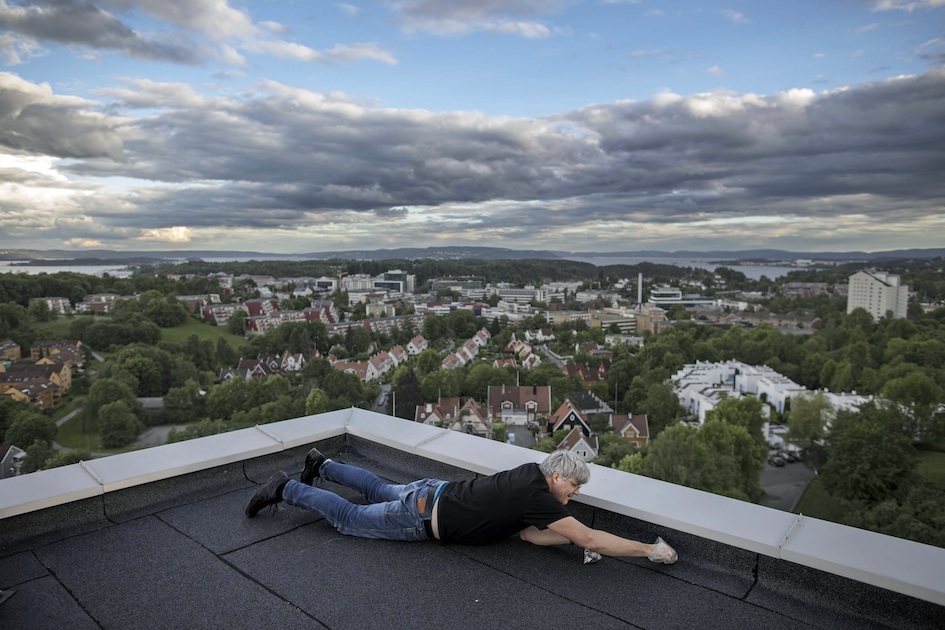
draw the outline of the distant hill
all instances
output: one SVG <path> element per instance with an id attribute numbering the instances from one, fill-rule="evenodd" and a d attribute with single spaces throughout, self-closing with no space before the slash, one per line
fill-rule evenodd
<path id="1" fill-rule="evenodd" d="M 547 250 L 526 250 L 490 247 L 449 246 L 441 247 L 335 251 L 288 254 L 227 250 L 174 250 L 139 252 L 104 250 L 47 250 L 13 249 L 0 250 L 0 260 L 63 262 L 92 265 L 113 263 L 136 264 L 199 259 L 204 260 L 325 260 L 336 259 L 359 260 L 415 260 L 422 259 L 445 260 L 509 260 L 575 258 L 618 258 L 693 259 L 719 261 L 789 261 L 798 259 L 877 262 L 900 259 L 928 259 L 945 256 L 945 248 L 891 250 L 879 252 L 796 252 L 768 249 L 728 251 L 723 250 L 703 251 L 680 250 L 670 251 L 645 250 L 598 252 L 570 252 Z"/>
<path id="2" fill-rule="evenodd" d="M 791 261 L 799 259 L 805 259 L 825 261 L 869 261 L 915 259 L 926 259 L 945 257 L 945 248 L 932 248 L 930 249 L 911 249 L 870 252 L 855 251 L 851 252 L 797 252 L 768 249 L 729 251 L 722 250 L 704 251 L 681 250 L 670 252 L 651 250 L 608 252 L 586 252 L 570 254 L 584 258 L 607 257 L 632 257 L 675 258 L 709 260 L 768 261 Z"/>

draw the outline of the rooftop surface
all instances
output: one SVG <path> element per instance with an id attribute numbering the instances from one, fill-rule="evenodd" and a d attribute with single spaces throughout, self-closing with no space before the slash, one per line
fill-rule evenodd
<path id="1" fill-rule="evenodd" d="M 584 566 L 582 550 L 572 547 L 541 548 L 513 539 L 483 547 L 367 540 L 343 536 L 317 515 L 284 505 L 248 520 L 242 510 L 255 489 L 279 469 L 298 477 L 306 451 L 314 444 L 336 460 L 360 465 L 395 483 L 426 477 L 461 479 L 540 459 L 544 454 L 357 410 L 347 410 L 117 456 L 7 480 L 0 487 L 0 587 L 9 598 L 0 603 L 0 628 L 334 628 L 615 628 L 945 628 L 945 608 L 938 599 L 945 580 L 945 551 L 846 528 L 828 550 L 814 554 L 809 541 L 821 525 L 778 511 L 592 466 L 592 479 L 569 509 L 590 526 L 649 542 L 660 534 L 680 552 L 677 565 L 656 565 L 644 559 L 606 559 Z M 895 567 L 897 557 L 917 552 L 915 585 Z M 867 559 L 851 558 L 842 540 L 853 539 Z M 351 500 L 361 500 L 354 492 L 322 481 Z M 879 558 L 878 571 L 863 563 Z M 888 579 L 892 589 L 875 585 Z"/>

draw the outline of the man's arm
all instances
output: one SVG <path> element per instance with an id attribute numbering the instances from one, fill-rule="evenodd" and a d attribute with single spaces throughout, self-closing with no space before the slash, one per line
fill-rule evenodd
<path id="1" fill-rule="evenodd" d="M 530 526 L 520 532 L 520 538 L 523 540 L 539 546 L 549 546 L 569 544 L 571 541 L 562 535 L 549 529 L 540 530 L 534 526 Z"/>
<path id="2" fill-rule="evenodd" d="M 550 524 L 545 532 L 550 532 L 544 539 L 551 540 L 550 534 L 554 534 L 561 543 L 548 542 L 542 543 L 526 538 L 526 534 L 532 527 L 522 532 L 522 538 L 536 544 L 562 544 L 566 541 L 601 554 L 614 557 L 646 557 L 658 562 L 671 563 L 676 561 L 676 552 L 666 544 L 661 541 L 656 544 L 648 544 L 620 537 L 600 530 L 596 530 L 588 527 L 573 517 L 568 516 Z M 653 557 L 659 548 L 660 553 Z M 544 532 L 534 529 L 540 534 Z"/>

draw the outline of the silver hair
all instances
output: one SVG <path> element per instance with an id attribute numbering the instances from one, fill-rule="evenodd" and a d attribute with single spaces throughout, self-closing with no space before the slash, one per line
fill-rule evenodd
<path id="1" fill-rule="evenodd" d="M 561 450 L 556 450 L 546 457 L 539 465 L 540 470 L 545 477 L 549 477 L 556 472 L 562 477 L 569 479 L 580 485 L 586 484 L 590 477 L 590 471 L 585 461 L 573 452 Z"/>

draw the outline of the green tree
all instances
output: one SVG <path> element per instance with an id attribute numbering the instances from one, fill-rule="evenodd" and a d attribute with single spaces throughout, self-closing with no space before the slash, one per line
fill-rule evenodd
<path id="1" fill-rule="evenodd" d="M 800 395 L 791 400 L 791 408 L 787 415 L 788 433 L 784 436 L 788 442 L 797 446 L 805 452 L 805 463 L 816 470 L 822 466 L 826 458 L 824 443 L 827 432 L 827 426 L 834 414 L 833 406 L 823 392 L 818 391 Z"/>
<path id="2" fill-rule="evenodd" d="M 123 399 L 103 405 L 99 410 L 99 430 L 102 446 L 106 448 L 119 448 L 132 443 L 143 430 L 144 426 L 127 403 Z"/>
<path id="3" fill-rule="evenodd" d="M 91 453 L 86 450 L 70 450 L 55 452 L 44 461 L 43 469 L 49 469 L 78 463 L 82 461 L 87 461 L 92 459 Z"/>
<path id="4" fill-rule="evenodd" d="M 49 309 L 48 305 L 45 300 L 38 300 L 31 303 L 28 308 L 28 314 L 31 319 L 36 322 L 47 322 L 55 319 L 57 314 Z"/>
<path id="5" fill-rule="evenodd" d="M 152 300 L 143 311 L 145 316 L 160 327 L 167 328 L 183 325 L 187 321 L 188 313 L 185 305 L 172 296 Z"/>
<path id="6" fill-rule="evenodd" d="M 570 431 L 570 429 L 559 429 L 551 435 L 546 435 L 538 439 L 532 449 L 547 453 L 552 453 L 564 439 Z"/>
<path id="7" fill-rule="evenodd" d="M 906 433 L 918 442 L 933 442 L 945 437 L 944 419 L 939 410 L 945 400 L 945 393 L 939 385 L 923 371 L 917 370 L 905 376 L 888 381 L 883 389 L 883 396 L 899 404 L 905 410 L 909 421 L 906 427 Z"/>
<path id="8" fill-rule="evenodd" d="M 493 440 L 501 442 L 508 442 L 508 430 L 506 424 L 500 422 L 500 423 L 492 423 L 493 436 Z"/>
<path id="9" fill-rule="evenodd" d="M 698 436 L 699 440 L 707 446 L 711 456 L 703 472 L 701 483 L 701 489 L 721 495 L 748 501 L 758 501 L 763 494 L 760 484 L 760 474 L 764 465 L 765 447 L 759 444 L 746 426 L 720 420 L 707 419 L 700 430 Z"/>
<path id="10" fill-rule="evenodd" d="M 15 445 L 25 449 L 36 441 L 49 445 L 55 439 L 57 431 L 55 421 L 38 413 L 22 413 L 15 417 L 6 431 L 5 439 L 7 444 Z"/>
<path id="11" fill-rule="evenodd" d="M 743 427 L 759 448 L 758 460 L 762 460 L 766 449 L 766 442 L 763 431 L 763 427 L 766 419 L 763 411 L 764 405 L 761 401 L 753 397 L 730 397 L 723 400 L 713 409 L 706 413 L 706 421 L 719 420 L 732 425 Z"/>
<path id="12" fill-rule="evenodd" d="M 326 412 L 331 410 L 328 397 L 323 390 L 314 387 L 309 393 L 305 402 L 305 411 L 306 415 L 314 415 Z"/>
<path id="13" fill-rule="evenodd" d="M 102 408 L 114 402 L 123 401 L 132 409 L 136 407 L 140 409 L 140 405 L 135 401 L 135 392 L 125 383 L 113 378 L 102 378 L 93 383 L 86 398 L 82 413 L 83 431 L 86 430 L 87 419 L 92 426 L 101 429 L 100 421 Z"/>
<path id="14" fill-rule="evenodd" d="M 245 320 L 249 315 L 245 310 L 239 309 L 231 314 L 227 321 L 227 328 L 230 333 L 239 336 L 244 336 L 245 332 L 244 324 Z"/>
<path id="15" fill-rule="evenodd" d="M 657 439 L 651 441 L 643 465 L 643 471 L 646 476 L 681 485 L 696 488 L 701 488 L 704 468 L 708 465 L 712 465 L 707 446 L 698 439 L 698 430 L 688 425 L 679 424 L 666 428 Z"/>
<path id="16" fill-rule="evenodd" d="M 683 410 L 671 383 L 652 383 L 646 390 L 646 396 L 634 412 L 646 414 L 648 423 L 650 440 L 661 433 L 666 427 L 676 423 L 682 418 Z"/>
<path id="17" fill-rule="evenodd" d="M 48 468 L 47 462 L 54 456 L 55 452 L 50 443 L 37 439 L 30 445 L 24 449 L 26 456 L 23 461 L 20 468 L 20 474 L 26 474 Z"/>
<path id="18" fill-rule="evenodd" d="M 416 408 L 424 403 L 424 399 L 420 384 L 413 370 L 407 366 L 403 366 L 396 369 L 392 379 L 392 390 L 393 396 L 392 405 L 397 404 L 392 413 L 395 417 L 413 419 L 416 414 Z"/>
<path id="19" fill-rule="evenodd" d="M 473 398 L 478 401 L 485 401 L 488 397 L 488 386 L 515 385 L 515 377 L 508 372 L 484 362 L 480 362 L 473 365 L 469 370 L 463 384 L 463 395 Z"/>
<path id="20" fill-rule="evenodd" d="M 597 457 L 594 459 L 594 463 L 602 466 L 611 467 L 615 467 L 625 457 L 636 451 L 636 447 L 628 440 L 620 435 L 612 433 L 606 433 L 599 436 L 599 449 Z"/>
<path id="21" fill-rule="evenodd" d="M 421 388 L 424 400 L 427 401 L 433 401 L 437 400 L 441 397 L 454 397 L 459 396 L 461 387 L 460 378 L 461 372 L 458 370 L 451 370 L 442 368 L 428 374 L 422 381 Z"/>
<path id="22" fill-rule="evenodd" d="M 915 480 L 917 461 L 911 440 L 901 431 L 905 420 L 896 405 L 871 402 L 861 406 L 859 411 L 844 410 L 837 413 L 827 439 L 828 459 L 820 472 L 825 489 L 838 498 L 872 504 L 881 502 L 907 490 Z"/>
<path id="23" fill-rule="evenodd" d="M 427 349 L 421 352 L 417 357 L 415 365 L 415 370 L 419 378 L 425 376 L 440 369 L 443 358 L 437 350 Z"/>
<path id="24" fill-rule="evenodd" d="M 205 396 L 201 391 L 200 385 L 192 379 L 186 382 L 181 386 L 170 389 L 164 397 L 164 407 L 165 411 L 172 421 L 178 423 L 188 423 L 196 421 L 206 414 Z"/>

